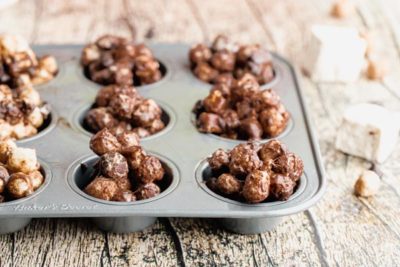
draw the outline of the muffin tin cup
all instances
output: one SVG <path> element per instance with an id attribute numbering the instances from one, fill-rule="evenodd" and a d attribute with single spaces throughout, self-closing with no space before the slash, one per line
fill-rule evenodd
<path id="1" fill-rule="evenodd" d="M 46 188 L 50 184 L 52 177 L 52 173 L 47 163 L 42 160 L 43 159 L 37 158 L 41 166 L 40 172 L 44 175 L 44 181 L 42 185 L 35 191 L 30 195 L 26 197 L 1 203 L 0 204 L 0 209 L 3 207 L 9 207 L 13 208 L 18 209 L 19 206 L 32 201 L 40 195 Z M 32 219 L 31 217 L 20 217 L 9 216 L 5 217 L 0 217 L 0 234 L 7 234 L 19 231 L 26 227 Z"/>
<path id="2" fill-rule="evenodd" d="M 222 218 L 218 220 L 221 226 L 230 231 L 235 233 L 244 234 L 256 234 L 265 232 L 273 230 L 276 227 L 285 219 L 282 215 L 277 217 L 257 218 Z"/>
<path id="3" fill-rule="evenodd" d="M 83 113 L 93 102 L 100 86 L 90 81 L 83 75 L 79 60 L 83 46 L 71 45 L 33 47 L 38 55 L 51 54 L 55 56 L 62 70 L 52 82 L 39 86 L 41 97 L 53 107 L 51 130 L 21 143 L 26 147 L 35 148 L 39 157 L 48 169 L 46 183 L 32 197 L 7 203 L 0 204 L 0 218 L 3 232 L 15 231 L 26 225 L 31 218 L 64 217 L 82 217 L 91 218 L 100 229 L 112 232 L 129 232 L 141 230 L 151 225 L 158 217 L 185 217 L 214 218 L 220 221 L 222 226 L 232 231 L 245 234 L 264 232 L 272 229 L 289 215 L 308 209 L 322 196 L 326 184 L 322 167 L 318 146 L 311 129 L 306 110 L 294 69 L 287 61 L 274 53 L 273 60 L 278 74 L 273 85 L 291 115 L 291 122 L 283 134 L 277 137 L 287 145 L 289 149 L 300 156 L 304 160 L 305 172 L 295 193 L 288 201 L 277 201 L 252 205 L 227 199 L 207 190 L 198 175 L 199 169 L 206 168 L 205 159 L 219 148 L 231 149 L 240 142 L 199 133 L 193 123 L 192 109 L 197 101 L 207 96 L 212 85 L 200 81 L 190 72 L 187 55 L 191 46 L 180 44 L 156 44 L 150 46 L 156 57 L 167 69 L 166 75 L 158 83 L 136 87 L 143 97 L 154 99 L 169 117 L 167 128 L 159 133 L 142 140 L 143 149 L 155 155 L 170 168 L 173 178 L 170 186 L 163 191 L 159 196 L 141 201 L 126 203 L 96 199 L 84 193 L 75 182 L 74 178 L 81 162 L 98 159 L 89 149 L 90 135 L 80 125 Z M 268 88 L 271 84 L 263 87 Z"/>
<path id="4" fill-rule="evenodd" d="M 16 232 L 21 230 L 24 228 L 31 222 L 32 218 L 20 217 L 22 218 L 15 218 L 9 217 L 11 218 L 1 218 L 0 221 L 0 234 L 8 234 Z"/>
<path id="5" fill-rule="evenodd" d="M 141 231 L 149 227 L 155 223 L 158 217 L 149 217 L 141 216 L 143 217 L 135 216 L 130 216 L 128 217 L 105 217 L 93 218 L 92 220 L 97 227 L 102 230 L 107 232 L 118 233 L 128 233 Z"/>

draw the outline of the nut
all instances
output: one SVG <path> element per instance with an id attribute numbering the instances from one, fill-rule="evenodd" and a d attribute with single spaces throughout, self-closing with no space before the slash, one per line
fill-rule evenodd
<path id="1" fill-rule="evenodd" d="M 354 5 L 349 1 L 347 0 L 337 0 L 333 5 L 331 10 L 331 14 L 333 17 L 340 18 L 344 18 L 349 16 L 353 14 L 355 9 Z"/>
<path id="2" fill-rule="evenodd" d="M 386 67 L 384 63 L 380 61 L 376 60 L 371 60 L 371 59 L 368 61 L 367 74 L 368 79 L 373 80 L 378 80 L 383 79 L 386 74 Z"/>
<path id="3" fill-rule="evenodd" d="M 378 193 L 381 185 L 381 181 L 379 176 L 374 172 L 369 170 L 364 170 L 357 180 L 354 186 L 354 192 L 356 196 L 367 197 L 372 196 Z"/>

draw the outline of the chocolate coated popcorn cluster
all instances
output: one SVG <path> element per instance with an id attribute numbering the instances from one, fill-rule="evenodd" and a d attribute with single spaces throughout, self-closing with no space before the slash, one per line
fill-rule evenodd
<path id="1" fill-rule="evenodd" d="M 268 51 L 257 44 L 245 45 L 241 45 L 231 41 L 227 36 L 222 35 L 218 35 L 210 46 L 203 44 L 198 44 L 192 47 L 189 53 L 189 58 L 193 73 L 201 80 L 211 83 L 217 83 L 222 80 L 229 80 L 240 79 L 246 74 L 251 74 L 256 77 L 259 84 L 264 84 L 272 81 L 275 75 L 271 55 Z"/>
<path id="2" fill-rule="evenodd" d="M 256 143 L 246 143 L 238 145 L 228 152 L 220 149 L 214 152 L 208 160 L 209 165 L 212 171 L 212 177 L 207 179 L 206 183 L 209 188 L 216 193 L 235 200 L 250 203 L 258 203 L 266 201 L 281 200 L 286 200 L 293 194 L 303 172 L 303 162 L 297 155 L 287 150 L 286 146 L 277 140 L 272 140 L 264 144 L 260 145 Z"/>
<path id="3" fill-rule="evenodd" d="M 104 35 L 98 39 L 93 43 L 86 45 L 81 56 L 81 63 L 84 68 L 85 75 L 94 82 L 104 85 L 116 84 L 119 85 L 141 85 L 150 84 L 159 81 L 163 75 L 160 68 L 160 64 L 154 56 L 149 48 L 143 44 L 136 45 L 132 42 L 124 38 L 111 35 Z"/>
<path id="4" fill-rule="evenodd" d="M 95 165 L 95 171 L 93 175 L 93 179 L 84 189 L 86 193 L 94 197 L 105 200 L 114 201 L 129 202 L 151 198 L 159 195 L 163 187 L 161 185 L 166 179 L 166 172 L 161 162 L 157 157 L 147 154 L 141 146 L 137 137 L 133 136 L 127 136 L 125 132 L 117 136 L 105 128 L 92 137 L 90 144 L 90 149 L 101 157 Z"/>
<path id="5" fill-rule="evenodd" d="M 261 90 L 259 85 L 255 78 L 250 74 L 246 74 L 241 78 L 230 83 L 220 82 L 214 85 L 207 97 L 196 104 L 193 110 L 196 116 L 196 123 L 197 127 L 200 132 L 217 134 L 227 138 L 245 140 L 257 140 L 265 138 L 276 137 L 286 129 L 290 116 L 276 92 L 271 89 Z"/>

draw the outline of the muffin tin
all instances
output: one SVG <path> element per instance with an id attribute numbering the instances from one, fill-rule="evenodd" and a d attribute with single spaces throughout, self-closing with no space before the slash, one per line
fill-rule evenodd
<path id="1" fill-rule="evenodd" d="M 154 99 L 164 109 L 164 121 L 168 121 L 167 127 L 155 135 L 142 139 L 142 145 L 149 153 L 159 157 L 167 171 L 170 185 L 158 196 L 147 200 L 128 203 L 105 201 L 88 196 L 81 190 L 97 156 L 92 153 L 89 148 L 90 133 L 82 127 L 82 118 L 94 101 L 97 91 L 102 87 L 86 78 L 79 63 L 82 46 L 38 46 L 33 49 L 38 55 L 51 54 L 57 58 L 60 70 L 55 79 L 46 84 L 36 87 L 44 100 L 50 103 L 52 107 L 51 121 L 38 135 L 18 142 L 22 146 L 36 149 L 46 175 L 45 184 L 32 196 L 15 201 L 0 204 L 0 234 L 16 231 L 27 225 L 31 218 L 58 217 L 92 217 L 97 226 L 105 231 L 118 232 L 129 232 L 141 230 L 154 223 L 157 217 L 205 217 L 218 219 L 224 227 L 232 231 L 245 234 L 258 233 L 273 229 L 286 216 L 307 209 L 322 196 L 325 186 L 325 180 L 317 143 L 311 130 L 305 105 L 294 69 L 284 58 L 274 54 L 276 77 L 271 83 L 263 86 L 265 88 L 273 87 L 281 97 L 292 117 L 287 130 L 278 138 L 303 159 L 305 167 L 305 172 L 295 193 L 288 201 L 280 201 L 258 204 L 246 204 L 227 199 L 212 192 L 205 186 L 204 179 L 210 171 L 205 159 L 218 148 L 230 149 L 242 141 L 231 140 L 208 134 L 199 133 L 193 123 L 192 109 L 197 100 L 204 98 L 212 85 L 200 81 L 191 73 L 187 56 L 190 47 L 182 44 L 156 44 L 150 46 L 158 60 L 164 65 L 167 74 L 158 82 L 137 88 L 144 97 Z"/>

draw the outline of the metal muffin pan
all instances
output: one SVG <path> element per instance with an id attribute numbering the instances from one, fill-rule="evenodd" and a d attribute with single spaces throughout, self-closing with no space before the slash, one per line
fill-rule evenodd
<path id="1" fill-rule="evenodd" d="M 274 63 L 276 67 L 276 79 L 262 88 L 268 88 L 272 85 L 281 97 L 292 117 L 289 127 L 278 139 L 286 143 L 290 150 L 300 155 L 304 162 L 305 172 L 295 193 L 288 201 L 281 201 L 252 205 L 238 202 L 224 198 L 210 191 L 204 184 L 203 175 L 207 173 L 208 166 L 205 159 L 219 148 L 230 149 L 242 141 L 230 140 L 207 134 L 199 133 L 193 123 L 192 109 L 195 103 L 207 95 L 211 85 L 198 80 L 190 71 L 187 56 L 190 46 L 181 44 L 158 44 L 150 46 L 157 58 L 166 67 L 166 74 L 162 80 L 153 84 L 137 87 L 141 95 L 148 98 L 153 98 L 163 109 L 169 124 L 161 133 L 142 139 L 142 147 L 159 157 L 168 170 L 171 177 L 170 185 L 157 198 L 131 203 L 106 202 L 86 195 L 81 189 L 86 181 L 79 162 L 86 162 L 89 168 L 97 157 L 89 149 L 90 134 L 81 125 L 83 115 L 93 103 L 100 86 L 88 80 L 84 75 L 79 62 L 82 46 L 65 45 L 59 46 L 38 46 L 33 48 L 38 55 L 51 54 L 56 57 L 60 70 L 55 79 L 46 84 L 36 87 L 44 100 L 52 105 L 52 117 L 48 127 L 37 136 L 18 142 L 21 146 L 35 148 L 46 172 L 46 184 L 31 196 L 17 201 L 0 204 L 0 233 L 6 233 L 16 231 L 27 225 L 31 218 L 60 217 L 91 217 L 100 229 L 113 232 L 129 232 L 141 230 L 150 225 L 159 217 L 202 217 L 219 219 L 224 227 L 232 231 L 245 234 L 262 232 L 273 229 L 285 216 L 305 210 L 315 203 L 322 195 L 326 184 L 317 143 L 312 131 L 295 71 L 291 65 L 283 58 L 274 54 Z"/>

